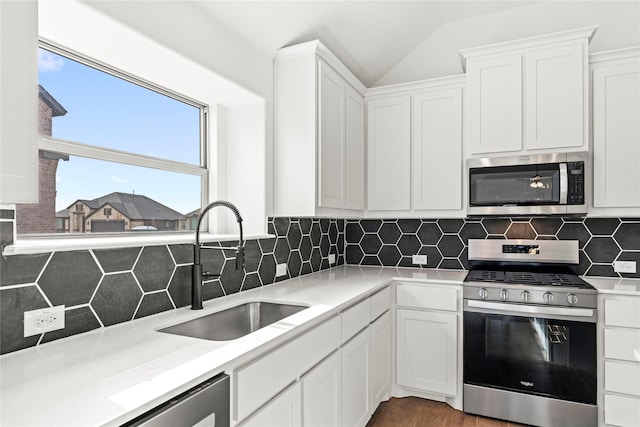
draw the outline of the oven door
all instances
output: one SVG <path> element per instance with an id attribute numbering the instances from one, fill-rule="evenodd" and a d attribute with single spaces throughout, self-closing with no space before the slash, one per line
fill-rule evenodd
<path id="1" fill-rule="evenodd" d="M 492 313 L 488 310 L 472 311 L 465 302 L 464 323 L 464 384 L 479 386 L 593 405 L 597 404 L 596 387 L 597 366 L 595 313 L 587 320 L 566 320 L 570 317 L 560 315 L 553 319 L 549 315 Z"/>

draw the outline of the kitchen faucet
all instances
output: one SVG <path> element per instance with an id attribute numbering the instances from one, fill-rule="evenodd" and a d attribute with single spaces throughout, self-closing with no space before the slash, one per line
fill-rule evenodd
<path id="1" fill-rule="evenodd" d="M 203 296 L 202 294 L 203 280 L 220 277 L 220 274 L 214 274 L 202 271 L 201 256 L 201 249 L 236 250 L 236 270 L 243 270 L 244 266 L 244 246 L 242 222 L 242 218 L 236 206 L 227 201 L 219 200 L 211 203 L 204 208 L 199 217 L 197 222 L 196 229 L 194 251 L 194 260 L 192 276 L 192 310 L 198 310 L 203 308 Z M 239 229 L 239 238 L 237 247 L 209 246 L 201 246 L 200 241 L 200 228 L 201 222 L 207 212 L 211 209 L 218 206 L 223 206 L 229 208 L 235 214 Z"/>

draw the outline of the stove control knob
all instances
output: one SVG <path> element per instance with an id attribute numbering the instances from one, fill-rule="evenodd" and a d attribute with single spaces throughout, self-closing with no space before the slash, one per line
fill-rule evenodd
<path id="1" fill-rule="evenodd" d="M 525 290 L 521 294 L 521 299 L 525 302 L 527 302 L 531 300 L 531 296 L 530 292 Z"/>
<path id="2" fill-rule="evenodd" d="M 487 289 L 485 288 L 483 288 L 479 290 L 479 297 L 482 299 L 487 299 L 489 295 L 489 293 Z"/>
<path id="3" fill-rule="evenodd" d="M 544 302 L 549 304 L 553 302 L 554 297 L 552 293 L 550 292 L 546 292 L 543 294 L 543 298 Z"/>
<path id="4" fill-rule="evenodd" d="M 567 296 L 567 301 L 570 305 L 574 305 L 578 303 L 578 299 L 579 300 L 577 295 L 572 293 L 569 293 Z"/>
<path id="5" fill-rule="evenodd" d="M 508 290 L 504 289 L 501 289 L 499 295 L 502 300 L 507 300 L 509 298 L 509 294 Z"/>

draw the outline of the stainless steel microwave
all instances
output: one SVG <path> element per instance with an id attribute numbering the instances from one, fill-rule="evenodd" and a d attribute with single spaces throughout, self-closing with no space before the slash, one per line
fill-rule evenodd
<path id="1" fill-rule="evenodd" d="M 589 154 L 584 152 L 522 156 L 469 159 L 467 163 L 469 197 L 467 211 L 467 215 L 540 215 L 563 214 L 587 214 L 589 173 L 588 164 Z"/>

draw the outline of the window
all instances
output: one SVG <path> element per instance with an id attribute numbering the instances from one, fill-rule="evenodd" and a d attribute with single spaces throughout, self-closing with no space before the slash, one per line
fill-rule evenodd
<path id="1" fill-rule="evenodd" d="M 204 105 L 86 58 L 82 58 L 53 45 L 41 43 L 39 65 L 40 200 L 38 204 L 17 205 L 16 220 L 17 232 L 21 235 L 57 233 L 122 233 L 140 231 L 183 231 L 193 229 L 191 218 L 202 206 L 208 177 L 205 148 L 207 109 Z"/>

